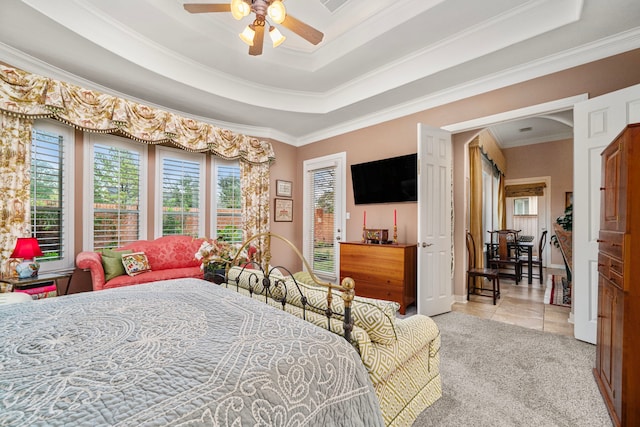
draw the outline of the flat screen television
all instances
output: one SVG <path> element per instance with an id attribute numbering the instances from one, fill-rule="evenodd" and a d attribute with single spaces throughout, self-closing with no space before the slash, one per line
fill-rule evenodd
<path id="1" fill-rule="evenodd" d="M 351 165 L 351 172 L 355 204 L 367 204 L 401 202 L 417 202 L 417 153 L 374 161 Z"/>

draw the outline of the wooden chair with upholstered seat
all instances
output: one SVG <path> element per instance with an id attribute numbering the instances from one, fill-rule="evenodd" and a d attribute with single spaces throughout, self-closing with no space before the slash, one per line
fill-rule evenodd
<path id="1" fill-rule="evenodd" d="M 505 229 L 505 230 L 488 231 L 491 235 L 491 244 L 489 245 L 488 266 L 498 270 L 501 277 L 513 279 L 518 284 L 522 279 L 522 261 L 521 261 L 517 243 L 518 235 L 518 230 Z"/>
<path id="2" fill-rule="evenodd" d="M 531 261 L 532 268 L 537 267 L 539 273 L 533 273 L 531 277 L 537 277 L 540 281 L 541 284 L 543 280 L 543 252 L 546 245 L 547 235 L 548 231 L 546 229 L 542 234 L 539 241 L 538 250 L 538 254 L 532 256 L 532 263 Z M 521 255 L 520 258 L 522 264 L 527 266 L 527 256 Z"/>
<path id="3" fill-rule="evenodd" d="M 493 299 L 493 304 L 495 305 L 498 298 L 500 298 L 500 293 L 499 270 L 488 268 L 476 268 L 476 249 L 475 242 L 471 233 L 467 232 L 466 235 L 466 242 L 468 259 L 467 278 L 467 300 L 469 300 L 471 294 L 492 297 Z M 492 285 L 491 289 L 485 288 L 483 279 L 481 286 L 477 286 L 478 278 L 486 279 L 491 281 Z"/>

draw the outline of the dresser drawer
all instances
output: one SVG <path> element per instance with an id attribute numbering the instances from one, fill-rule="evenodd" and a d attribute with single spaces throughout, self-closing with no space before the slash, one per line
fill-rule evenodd
<path id="1" fill-rule="evenodd" d="M 614 285 L 621 289 L 624 289 L 624 265 L 622 261 L 618 259 L 602 253 L 599 253 L 598 258 L 598 273 L 608 280 Z"/>
<path id="2" fill-rule="evenodd" d="M 390 301 L 395 301 L 403 305 L 403 287 L 391 287 L 381 283 L 362 281 L 355 280 L 355 295 Z"/>
<path id="3" fill-rule="evenodd" d="M 599 251 L 606 254 L 618 259 L 622 260 L 624 255 L 624 241 L 625 233 L 606 231 L 601 230 L 599 234 L 599 238 L 597 241 L 599 245 Z"/>

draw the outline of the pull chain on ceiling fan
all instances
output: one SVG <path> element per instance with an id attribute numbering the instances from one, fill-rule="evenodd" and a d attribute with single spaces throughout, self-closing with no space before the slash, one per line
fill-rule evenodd
<path id="1" fill-rule="evenodd" d="M 187 3 L 183 5 L 186 11 L 193 13 L 231 12 L 235 19 L 240 20 L 253 12 L 256 16 L 252 24 L 248 25 L 239 36 L 249 46 L 249 55 L 262 55 L 265 24 L 269 24 L 269 35 L 273 43 L 273 47 L 277 47 L 286 39 L 279 30 L 266 20 L 267 16 L 276 24 L 280 24 L 311 43 L 316 45 L 323 40 L 323 33 L 287 14 L 282 0 L 231 0 L 230 4 L 219 4 Z"/>

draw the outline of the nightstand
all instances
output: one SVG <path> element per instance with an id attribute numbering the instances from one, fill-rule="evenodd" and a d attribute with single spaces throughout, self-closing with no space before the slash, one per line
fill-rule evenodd
<path id="1" fill-rule="evenodd" d="M 58 295 L 58 281 L 62 279 L 67 279 L 67 293 L 70 286 L 72 275 L 72 273 L 42 273 L 36 277 L 23 279 L 15 278 L 2 278 L 1 281 L 11 284 L 14 292 L 23 292 L 29 294 L 34 299 L 44 298 Z M 54 286 L 46 286 L 52 282 Z"/>

